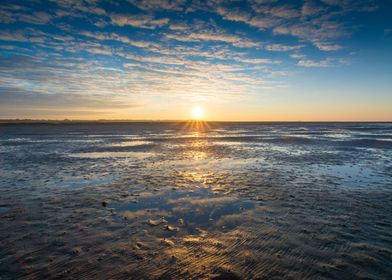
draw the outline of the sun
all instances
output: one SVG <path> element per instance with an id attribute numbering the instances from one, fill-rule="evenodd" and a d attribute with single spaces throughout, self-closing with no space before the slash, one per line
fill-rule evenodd
<path id="1" fill-rule="evenodd" d="M 201 119 L 203 117 L 204 111 L 202 107 L 194 107 L 192 110 L 192 115 L 194 119 Z"/>

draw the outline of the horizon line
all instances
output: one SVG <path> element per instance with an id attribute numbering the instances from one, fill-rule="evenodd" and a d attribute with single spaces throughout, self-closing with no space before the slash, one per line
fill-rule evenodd
<path id="1" fill-rule="evenodd" d="M 144 123 L 148 122 L 152 123 L 187 122 L 205 122 L 228 123 L 391 123 L 392 120 L 207 120 L 185 119 L 181 120 L 161 119 L 66 119 L 23 119 L 0 119 L 0 124 L 25 124 L 32 123 L 30 124 L 38 123 L 36 124 L 43 123 L 105 123 Z"/>

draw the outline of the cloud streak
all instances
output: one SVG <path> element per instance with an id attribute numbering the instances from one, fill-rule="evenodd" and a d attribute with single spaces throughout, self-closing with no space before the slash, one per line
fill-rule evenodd
<path id="1" fill-rule="evenodd" d="M 153 16 L 149 15 L 134 15 L 116 14 L 112 14 L 110 15 L 111 21 L 114 25 L 123 26 L 131 26 L 140 28 L 153 29 L 164 26 L 165 25 L 169 23 L 169 19 L 167 18 L 154 18 Z"/>

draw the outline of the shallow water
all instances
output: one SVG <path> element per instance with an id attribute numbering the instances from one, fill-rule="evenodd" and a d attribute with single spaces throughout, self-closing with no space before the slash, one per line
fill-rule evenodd
<path id="1" fill-rule="evenodd" d="M 392 123 L 211 123 L 200 125 L 189 123 L 151 123 L 95 124 L 54 124 L 0 125 L 0 279 L 92 279 L 355 279 L 390 279 L 392 270 Z"/>

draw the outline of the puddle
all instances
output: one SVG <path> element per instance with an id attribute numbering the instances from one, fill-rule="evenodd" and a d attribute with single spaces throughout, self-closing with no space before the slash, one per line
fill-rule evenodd
<path id="1" fill-rule="evenodd" d="M 0 214 L 3 214 L 9 211 L 10 209 L 10 208 L 6 206 L 0 205 Z"/>
<path id="2" fill-rule="evenodd" d="M 156 154 L 145 152 L 86 152 L 84 153 L 69 153 L 68 155 L 69 157 L 86 158 L 96 159 L 101 158 L 133 158 L 138 159 L 147 158 L 152 156 Z"/>
<path id="3" fill-rule="evenodd" d="M 213 230 L 219 225 L 218 221 L 224 217 L 242 213 L 255 208 L 254 201 L 219 195 L 206 188 L 201 188 L 195 189 L 193 188 L 185 190 L 172 190 L 163 192 L 156 194 L 145 195 L 140 197 L 136 196 L 132 196 L 132 202 L 128 203 L 109 203 L 107 207 L 113 208 L 120 217 L 126 217 L 130 219 L 143 219 L 147 225 L 149 221 L 157 221 L 162 218 L 162 226 L 171 225 L 178 227 L 190 234 L 196 233 L 198 229 L 209 230 Z M 241 223 L 239 219 L 237 224 L 230 223 L 231 227 L 236 226 Z"/>
<path id="4" fill-rule="evenodd" d="M 345 164 L 343 165 L 330 165 L 318 167 L 315 171 L 319 174 L 324 175 L 335 177 L 340 179 L 343 186 L 352 187 L 366 187 L 375 186 L 381 184 L 385 182 L 385 180 L 382 176 L 378 176 L 376 172 L 368 167 L 359 166 L 357 165 Z"/>
<path id="5" fill-rule="evenodd" d="M 107 144 L 107 146 L 112 147 L 134 147 L 139 146 L 150 145 L 154 143 L 151 141 L 124 141 L 117 143 L 113 143 Z"/>
<path id="6" fill-rule="evenodd" d="M 259 165 L 264 162 L 263 158 L 235 159 L 225 158 L 214 160 L 209 159 L 205 160 L 204 153 L 194 153 L 190 160 L 179 160 L 159 163 L 162 165 L 169 165 L 173 167 L 180 168 L 194 168 L 204 170 L 223 170 L 230 171 L 241 170 L 247 168 L 253 168 Z"/>

